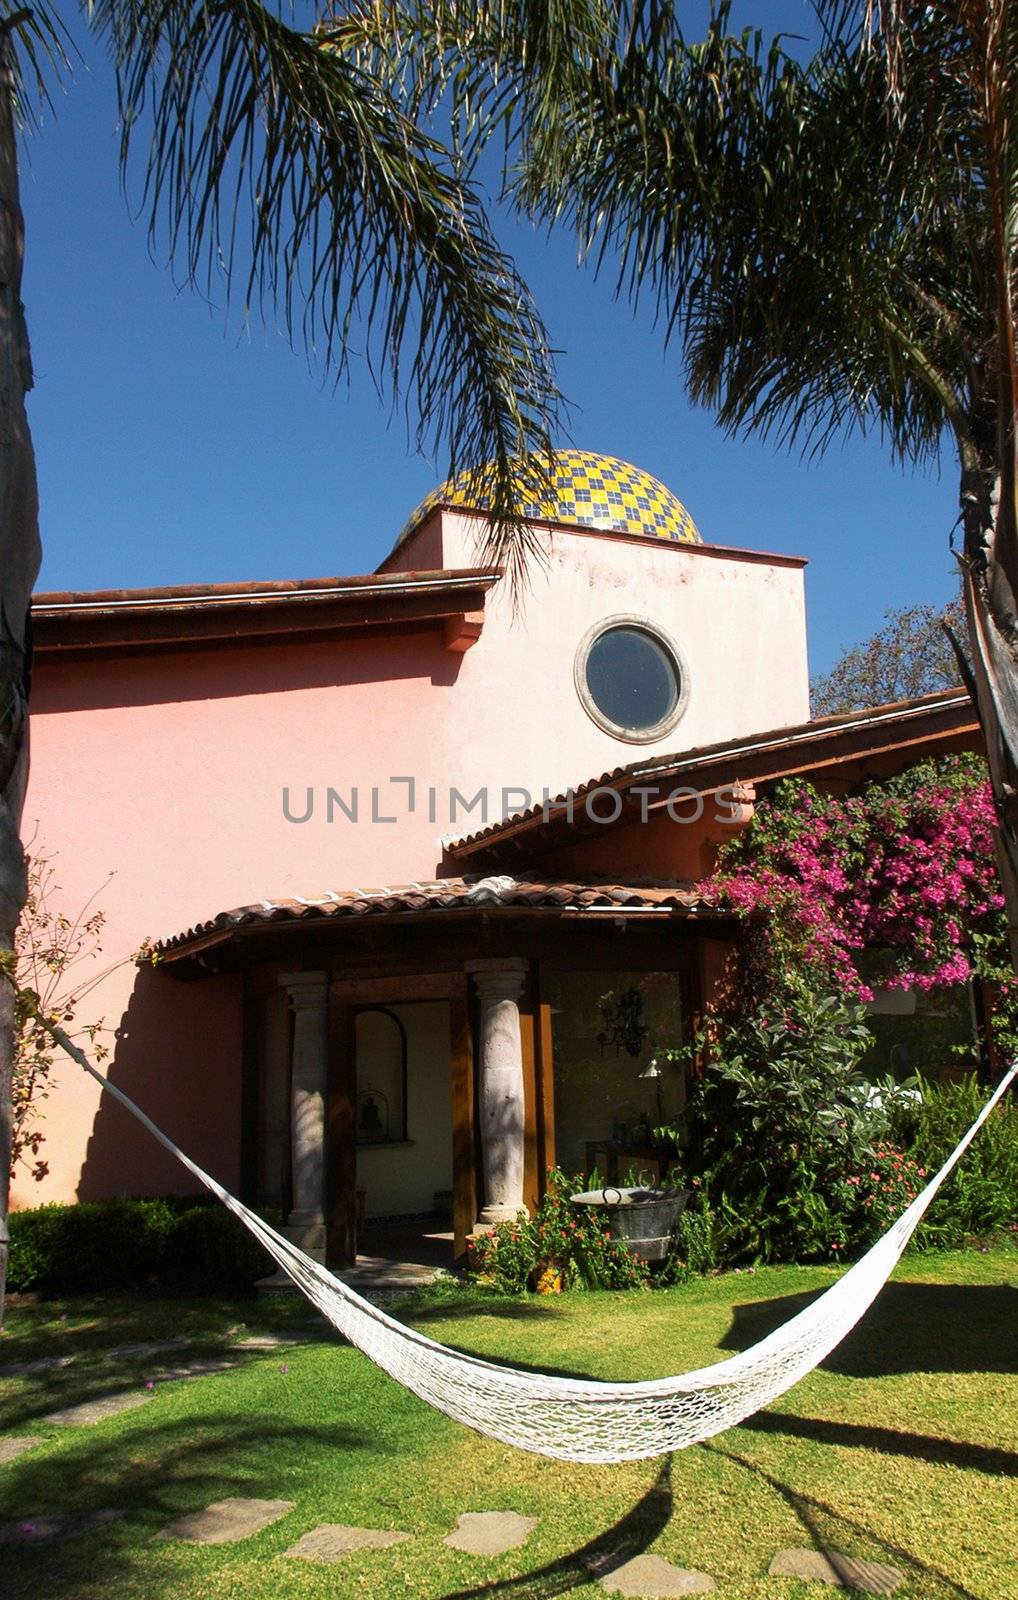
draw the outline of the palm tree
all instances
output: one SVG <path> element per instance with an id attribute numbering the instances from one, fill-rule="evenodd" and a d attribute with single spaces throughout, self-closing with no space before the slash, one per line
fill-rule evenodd
<path id="1" fill-rule="evenodd" d="M 442 449 L 453 471 L 495 464 L 484 483 L 490 501 L 489 550 L 517 571 L 527 554 L 526 531 L 513 514 L 522 457 L 536 452 L 538 477 L 556 425 L 558 399 L 546 335 L 525 286 L 495 241 L 483 204 L 450 149 L 425 128 L 393 84 L 369 70 L 354 17 L 338 16 L 328 27 L 301 31 L 285 5 L 255 0 L 83 0 L 84 21 L 111 54 L 122 129 L 121 160 L 124 175 L 144 129 L 144 206 L 153 234 L 196 286 L 215 276 L 281 312 L 291 335 L 337 376 L 345 366 L 352 329 L 366 345 L 371 369 L 404 402 L 419 444 Z M 28 763 L 29 602 L 40 559 L 35 468 L 24 397 L 32 382 L 26 321 L 20 299 L 23 229 L 18 193 L 18 134 L 51 76 L 67 67 L 64 25 L 47 0 L 28 10 L 0 0 L 0 765 L 0 966 L 11 973 L 13 939 L 25 893 L 25 860 L 18 835 Z M 10 983 L 0 983 L 0 1322 L 6 1271 L 13 1009 Z"/>
<path id="2" fill-rule="evenodd" d="M 611 264 L 632 301 L 652 298 L 667 337 L 680 349 L 688 391 L 734 433 L 752 430 L 818 452 L 845 429 L 877 429 L 898 459 L 917 463 L 953 446 L 959 469 L 959 531 L 969 655 L 958 660 L 980 711 L 998 815 L 998 856 L 1018 966 L 1018 366 L 1014 301 L 1018 246 L 1018 0 L 816 0 L 820 47 L 803 61 L 786 41 L 731 30 L 728 0 L 718 3 L 703 39 L 687 41 L 667 0 L 618 0 L 610 47 L 570 80 L 553 122 L 537 121 L 524 131 L 514 190 L 518 204 L 539 220 L 571 226 L 599 268 Z"/>

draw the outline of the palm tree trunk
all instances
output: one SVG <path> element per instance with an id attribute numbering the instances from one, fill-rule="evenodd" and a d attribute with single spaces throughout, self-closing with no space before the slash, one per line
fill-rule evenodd
<path id="1" fill-rule="evenodd" d="M 984 736 L 989 776 L 997 817 L 995 837 L 998 870 L 1005 899 L 1011 960 L 1018 973 L 1018 664 L 1015 595 L 1011 577 L 1018 553 L 1012 491 L 1008 491 L 1009 474 L 1001 472 L 991 450 L 982 462 L 964 450 L 960 495 L 964 533 L 963 588 L 969 643 L 968 661 L 956 650 L 975 704 Z"/>
<path id="2" fill-rule="evenodd" d="M 32 383 L 31 364 L 21 293 L 24 230 L 19 195 L 17 143 L 15 129 L 15 90 L 9 31 L 0 36 L 0 961 L 11 949 L 26 894 L 25 859 L 19 836 L 28 772 L 28 695 L 30 664 L 29 607 L 41 555 L 35 463 L 24 398 Z M 8 1217 L 12 1131 L 12 1084 L 15 1043 L 14 993 L 10 983 L 0 980 L 0 1326 L 3 1322 L 9 1237 Z"/>

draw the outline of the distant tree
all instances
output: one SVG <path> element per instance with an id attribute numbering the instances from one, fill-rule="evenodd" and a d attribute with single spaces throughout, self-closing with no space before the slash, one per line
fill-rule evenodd
<path id="1" fill-rule="evenodd" d="M 927 604 L 885 611 L 885 625 L 869 638 L 846 650 L 829 674 L 814 679 L 811 689 L 813 716 L 848 712 L 922 695 L 959 684 L 959 672 L 956 657 L 944 630 L 945 624 L 960 634 L 965 622 L 962 601 L 954 601 L 941 611 Z"/>

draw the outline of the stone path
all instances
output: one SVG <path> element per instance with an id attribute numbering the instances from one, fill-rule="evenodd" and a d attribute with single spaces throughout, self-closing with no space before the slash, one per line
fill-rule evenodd
<path id="1" fill-rule="evenodd" d="M 120 1518 L 125 1514 L 121 1509 L 107 1508 L 98 1511 L 38 1516 L 10 1522 L 0 1525 L 0 1543 L 48 1544 L 81 1535 Z"/>
<path id="2" fill-rule="evenodd" d="M 167 1351 L 185 1346 L 189 1342 L 183 1336 L 166 1340 L 149 1341 L 119 1346 L 107 1352 L 103 1359 L 110 1362 L 162 1355 Z"/>
<path id="3" fill-rule="evenodd" d="M 192 1379 L 210 1375 L 235 1368 L 240 1364 L 234 1361 L 214 1358 L 196 1358 L 181 1365 L 164 1369 L 155 1374 L 152 1381 L 163 1382 L 181 1379 Z"/>
<path id="4" fill-rule="evenodd" d="M 26 1451 L 40 1444 L 42 1440 L 40 1436 L 25 1435 L 0 1438 L 0 1465 L 14 1459 Z"/>
<path id="5" fill-rule="evenodd" d="M 91 1425 L 140 1406 L 153 1398 L 152 1392 L 130 1392 L 112 1395 L 88 1401 L 50 1413 L 40 1418 L 40 1422 L 56 1426 L 68 1426 Z"/>
<path id="6" fill-rule="evenodd" d="M 230 1497 L 177 1519 L 154 1536 L 158 1540 L 181 1540 L 186 1542 L 215 1545 L 239 1541 L 260 1532 L 293 1509 L 293 1501 Z"/>
<path id="7" fill-rule="evenodd" d="M 874 1594 L 890 1594 L 904 1582 L 904 1575 L 899 1569 L 880 1563 L 853 1557 L 835 1551 L 792 1548 L 778 1552 L 772 1561 L 768 1570 L 769 1575 L 789 1576 L 839 1587 L 851 1588 Z"/>
<path id="8" fill-rule="evenodd" d="M 0 1379 L 24 1376 L 65 1367 L 73 1361 L 73 1355 L 53 1356 L 37 1358 L 26 1362 L 12 1363 L 0 1366 Z"/>
<path id="9" fill-rule="evenodd" d="M 701 1571 L 679 1568 L 653 1552 L 629 1558 L 607 1553 L 587 1560 L 587 1568 L 605 1592 L 629 1600 L 663 1600 L 715 1591 L 716 1579 Z M 237 1542 L 257 1534 L 294 1509 L 294 1501 L 229 1497 L 176 1519 L 154 1536 L 158 1539 L 213 1545 Z M 879 1595 L 892 1594 L 906 1579 L 898 1568 L 829 1550 L 791 1548 L 777 1552 L 768 1569 L 768 1576 L 782 1576 Z M 442 1540 L 447 1547 L 478 1557 L 494 1558 L 524 1545 L 540 1520 L 511 1510 L 460 1513 L 455 1528 Z M 411 1533 L 328 1523 L 309 1530 L 284 1552 L 285 1558 L 331 1563 L 361 1551 L 385 1549 L 412 1539 Z M 121 1510 L 109 1508 L 93 1512 L 43 1515 L 0 1525 L 0 1543 L 50 1543 L 82 1534 L 125 1515 Z M 42 1420 L 63 1426 L 94 1423 L 145 1403 L 152 1394 L 132 1392 L 91 1401 L 50 1414 Z M 37 1435 L 0 1437 L 0 1463 L 7 1462 L 44 1441 Z M 237 1363 L 195 1361 L 162 1376 L 200 1376 Z M 251 1348 L 273 1350 L 291 1341 L 284 1335 L 252 1336 Z"/>
<path id="10" fill-rule="evenodd" d="M 283 1553 L 287 1557 L 323 1562 L 334 1562 L 349 1554 L 363 1550 L 388 1548 L 411 1539 L 410 1533 L 370 1529 L 334 1524 L 324 1524 L 306 1533 L 290 1548 Z"/>
<path id="11" fill-rule="evenodd" d="M 617 1563 L 612 1556 L 595 1557 L 587 1563 L 605 1592 L 639 1600 L 668 1600 L 672 1597 L 710 1592 L 716 1588 L 715 1580 L 705 1573 L 678 1568 L 656 1554 L 648 1553 Z"/>
<path id="12" fill-rule="evenodd" d="M 324 1329 L 320 1334 L 305 1330 L 288 1333 L 265 1333 L 250 1335 L 240 1340 L 231 1342 L 230 1348 L 236 1351 L 249 1352 L 270 1351 L 283 1347 L 306 1343 L 321 1342 L 328 1337 L 331 1330 Z"/>
<path id="13" fill-rule="evenodd" d="M 388 1258 L 358 1254 L 356 1266 L 335 1273 L 337 1277 L 359 1293 L 372 1297 L 376 1292 L 409 1291 L 431 1283 L 442 1274 L 442 1267 L 414 1262 L 393 1261 Z"/>
<path id="14" fill-rule="evenodd" d="M 447 1546 L 469 1554 L 492 1557 L 522 1546 L 537 1524 L 538 1518 L 524 1516 L 512 1511 L 468 1512 L 460 1515 L 455 1530 L 442 1540 Z"/>

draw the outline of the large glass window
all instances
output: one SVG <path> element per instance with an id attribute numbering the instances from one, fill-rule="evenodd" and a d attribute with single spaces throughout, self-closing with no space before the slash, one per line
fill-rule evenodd
<path id="1" fill-rule="evenodd" d="M 606 1177 L 605 1166 L 614 1164 L 621 1177 L 631 1157 L 635 1166 L 645 1162 L 653 1143 L 653 1127 L 675 1120 L 684 1105 L 685 1078 L 681 1068 L 660 1059 L 661 1053 L 682 1043 L 682 1014 L 679 975 L 675 972 L 580 971 L 548 974 L 546 993 L 551 1003 L 554 1067 L 556 1160 L 570 1176 L 596 1163 Z"/>
<path id="2" fill-rule="evenodd" d="M 873 1079 L 892 1075 L 900 1081 L 916 1073 L 932 1078 L 951 1077 L 979 1066 L 980 1050 L 973 995 L 970 986 L 965 984 L 930 992 L 874 987 L 874 1000 L 867 1006 L 867 1025 L 873 1035 L 873 1044 L 861 1062 L 863 1071 Z"/>

